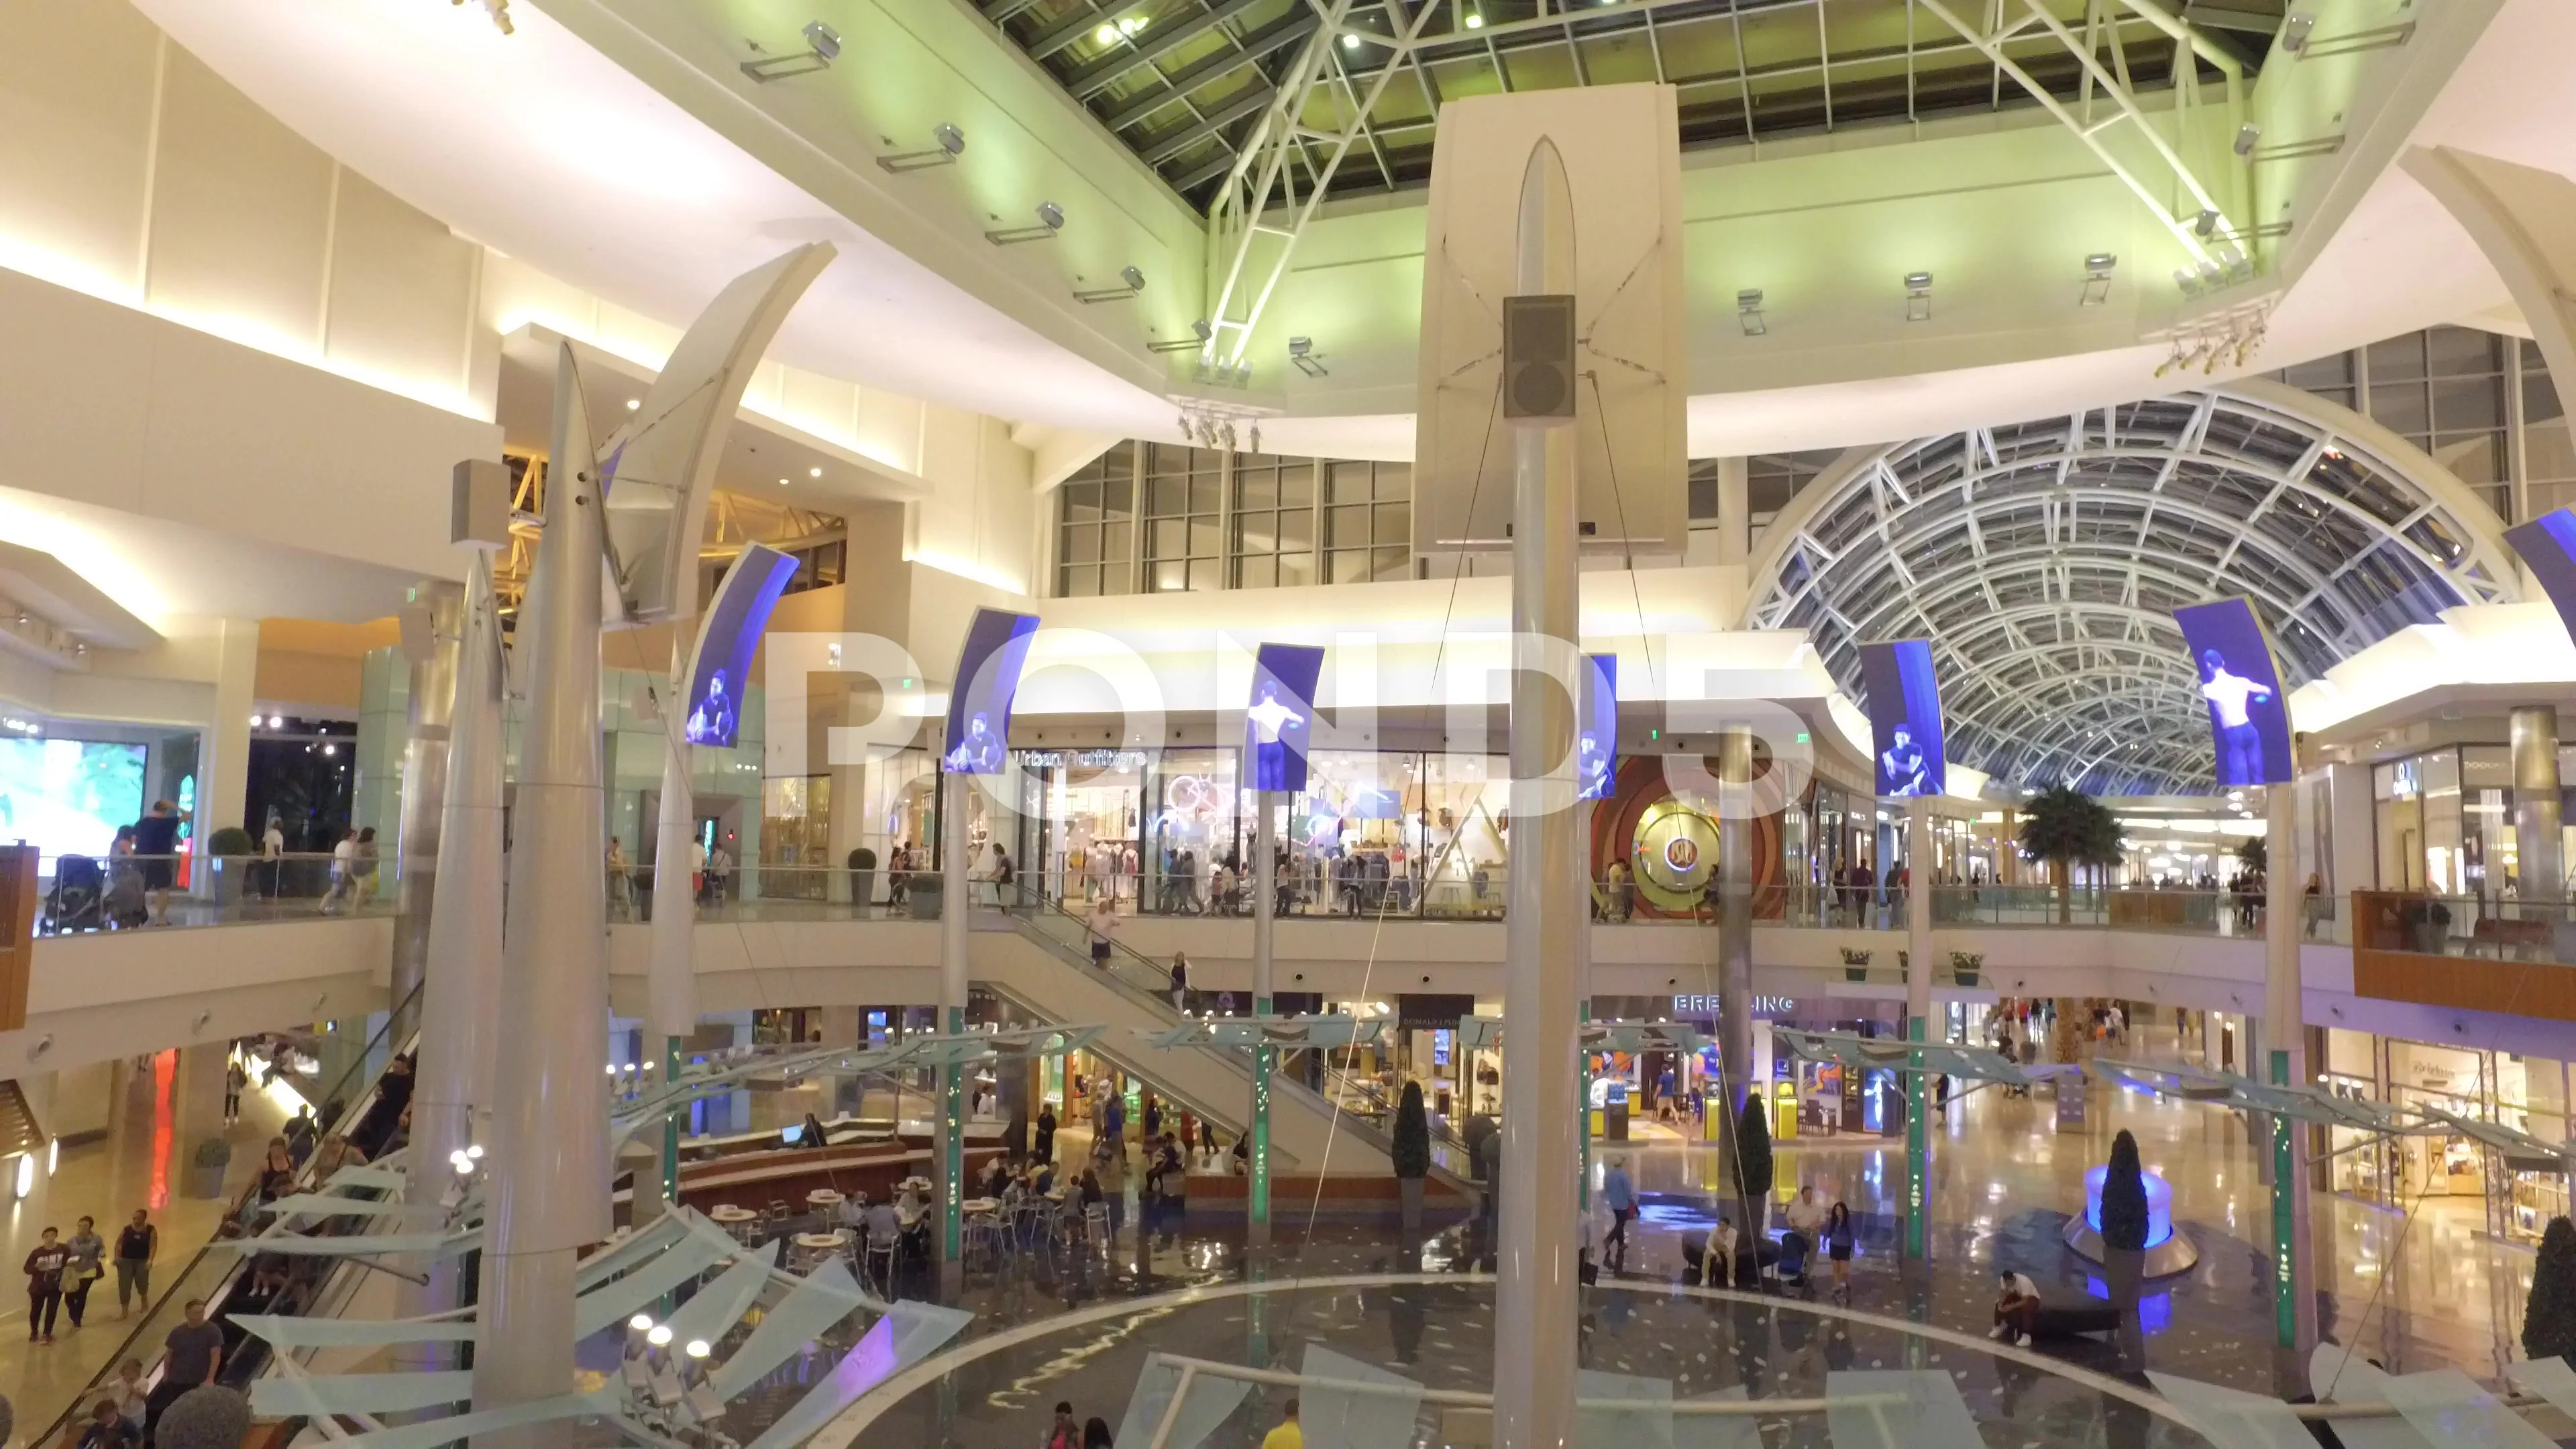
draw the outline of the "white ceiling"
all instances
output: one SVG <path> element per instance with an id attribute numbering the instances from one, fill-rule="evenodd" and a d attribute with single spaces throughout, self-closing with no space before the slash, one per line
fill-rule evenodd
<path id="1" fill-rule="evenodd" d="M 781 333 L 777 355 L 800 366 L 1009 418 L 1145 437 L 1171 433 L 1170 404 L 1082 360 L 862 232 L 572 37 L 532 4 L 513 7 L 519 33 L 501 37 L 477 8 L 382 0 L 282 5 L 272 0 L 136 0 L 172 36 L 313 142 L 457 229 L 619 304 L 667 321 L 685 320 L 728 278 L 797 241 L 828 238 L 844 252 Z M 1691 399 L 1692 455 L 1838 446 L 2067 410 L 2168 390 L 2153 374 L 2166 349 L 2152 345 L 1988 367 Z M 2264 370 L 2430 324 L 2512 315 L 2503 288 L 2462 231 L 2401 171 L 2382 173 L 2283 302 L 2253 368 Z M 2576 176 L 2576 94 L 2559 72 L 2576 47 L 2576 5 L 2563 0 L 2508 0 L 2413 136 Z M 1410 416 L 1284 418 L 1264 427 L 1273 448 L 1344 456 L 1409 457 Z"/>

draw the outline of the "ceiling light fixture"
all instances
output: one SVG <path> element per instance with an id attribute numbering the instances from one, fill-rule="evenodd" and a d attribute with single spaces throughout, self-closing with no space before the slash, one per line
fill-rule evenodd
<path id="1" fill-rule="evenodd" d="M 2286 16 L 2277 44 L 2279 49 L 2294 56 L 2301 56 L 2306 52 L 2315 22 L 2314 15 L 2302 12 L 2293 12 Z"/>
<path id="2" fill-rule="evenodd" d="M 1089 304 L 1133 299 L 1140 294 L 1145 284 L 1145 278 L 1140 269 L 1131 265 L 1121 269 L 1119 276 L 1121 285 L 1116 287 L 1091 289 L 1076 289 L 1073 294 L 1078 301 Z"/>
<path id="3" fill-rule="evenodd" d="M 2248 122 L 2239 126 L 2233 141 L 2233 152 L 2240 157 L 2249 157 L 2254 152 L 2261 135 L 2261 130 L 2258 125 Z"/>
<path id="4" fill-rule="evenodd" d="M 823 470 L 819 467 L 814 467 L 809 469 L 809 477 L 818 479 L 823 475 Z"/>
<path id="5" fill-rule="evenodd" d="M 1931 313 L 1931 292 L 1933 277 L 1927 270 L 1906 274 L 1903 280 L 1906 302 L 1906 321 L 1911 322 L 1929 320 Z"/>
<path id="6" fill-rule="evenodd" d="M 790 486 L 790 479 L 782 477 L 778 480 L 779 486 Z"/>
<path id="7" fill-rule="evenodd" d="M 966 148 L 966 140 L 961 129 L 951 123 L 941 123 L 933 129 L 933 147 L 923 150 L 891 154 L 877 158 L 877 164 L 888 172 L 899 173 L 955 164 Z"/>
<path id="8" fill-rule="evenodd" d="M 1479 12 L 1470 12 L 1465 16 L 1464 21 L 1465 28 L 1472 30 L 1481 29 L 1484 23 L 1483 18 Z"/>
<path id="9" fill-rule="evenodd" d="M 756 82 L 765 84 L 771 81 L 812 73 L 828 68 L 841 53 L 842 42 L 837 32 L 822 20 L 807 22 L 801 31 L 808 48 L 802 52 L 776 56 L 766 56 L 742 63 L 741 71 Z"/>
<path id="10" fill-rule="evenodd" d="M 2085 257 L 2085 277 L 2079 300 L 2079 306 L 2101 305 L 2106 302 L 2117 260 L 2115 254 L 2095 253 Z"/>
<path id="11" fill-rule="evenodd" d="M 1358 34 L 1346 31 L 1341 38 L 1341 44 L 1346 49 L 1357 49 L 1362 42 Z"/>
<path id="12" fill-rule="evenodd" d="M 1767 324 L 1764 312 L 1764 292 L 1759 288 L 1739 290 L 1736 298 L 1740 325 L 1746 337 L 1767 335 Z"/>
<path id="13" fill-rule="evenodd" d="M 631 398 L 626 401 L 625 406 L 629 411 L 633 411 L 640 410 L 640 399 Z"/>
<path id="14" fill-rule="evenodd" d="M 1147 343 L 1149 352 L 1168 353 L 1203 349 L 1212 335 L 1211 325 L 1204 319 L 1192 321 L 1191 328 L 1193 336 L 1187 339 L 1170 339 Z"/>
<path id="15" fill-rule="evenodd" d="M 1328 370 L 1322 365 L 1319 355 L 1314 352 L 1311 338 L 1306 336 L 1293 336 L 1288 339 L 1287 348 L 1291 362 L 1301 373 L 1310 378 L 1320 378 L 1328 375 Z"/>
<path id="16" fill-rule="evenodd" d="M 1051 201 L 1043 201 L 1034 209 L 1037 225 L 987 230 L 984 234 L 987 240 L 997 246 L 1055 239 L 1065 223 L 1065 214 L 1059 205 Z"/>

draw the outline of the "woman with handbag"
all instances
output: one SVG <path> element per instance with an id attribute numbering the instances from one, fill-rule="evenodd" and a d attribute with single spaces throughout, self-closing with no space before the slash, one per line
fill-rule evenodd
<path id="1" fill-rule="evenodd" d="M 94 1220 L 88 1216 L 78 1218 L 75 1231 L 65 1244 L 69 1256 L 64 1279 L 64 1307 L 72 1327 L 76 1329 L 82 1325 L 87 1299 L 92 1285 L 105 1276 L 104 1259 L 106 1245 L 95 1229 Z"/>

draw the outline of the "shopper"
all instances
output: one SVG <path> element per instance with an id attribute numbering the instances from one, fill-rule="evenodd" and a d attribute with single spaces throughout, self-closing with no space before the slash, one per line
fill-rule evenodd
<path id="1" fill-rule="evenodd" d="M 1291 1397 L 1283 1407 L 1281 1423 L 1268 1432 L 1262 1440 L 1261 1449 L 1304 1449 L 1304 1442 L 1298 1420 L 1299 1404 L 1297 1399 Z"/>
<path id="2" fill-rule="evenodd" d="M 1787 1232 L 1783 1235 L 1782 1249 L 1784 1261 L 1793 1259 L 1802 1265 L 1801 1280 L 1805 1277 L 1804 1267 L 1818 1248 L 1818 1239 L 1827 1215 L 1824 1205 L 1818 1200 L 1812 1185 L 1804 1185 L 1786 1212 Z"/>
<path id="3" fill-rule="evenodd" d="M 1990 1331 L 1990 1338 L 2012 1342 L 2018 1347 L 2027 1348 L 2033 1345 L 2040 1301 L 2035 1283 L 2025 1275 L 2006 1268 L 1999 1273 L 2001 1288 L 1994 1306 L 1994 1326 Z"/>
<path id="4" fill-rule="evenodd" d="M 133 1298 L 140 1296 L 148 1310 L 150 1306 L 150 1281 L 152 1265 L 157 1253 L 157 1227 L 150 1223 L 147 1210 L 137 1208 L 128 1225 L 120 1231 L 114 1255 L 121 1317 L 129 1316 Z"/>
<path id="5" fill-rule="evenodd" d="M 621 837 L 611 836 L 605 856 L 607 906 L 609 918 L 619 920 L 630 919 L 632 914 L 631 879 L 631 863 L 623 848 Z"/>
<path id="6" fill-rule="evenodd" d="M 94 1403 L 87 1423 L 76 1444 L 75 1449 L 130 1449 L 134 1441 L 114 1399 L 102 1397 Z"/>
<path id="7" fill-rule="evenodd" d="M 1091 957 L 1095 967 L 1104 969 L 1108 967 L 1112 952 L 1112 943 L 1117 924 L 1115 892 L 1095 897 L 1092 903 L 1089 919 Z"/>
<path id="8" fill-rule="evenodd" d="M 129 1357 L 120 1364 L 115 1379 L 106 1387 L 135 1441 L 139 1443 L 147 1409 L 147 1398 L 143 1378 L 143 1365 L 140 1359 Z"/>
<path id="9" fill-rule="evenodd" d="M 1188 964 L 1185 952 L 1176 951 L 1170 969 L 1169 977 L 1171 998 L 1176 1012 L 1187 1016 Z"/>
<path id="10" fill-rule="evenodd" d="M 49 1226 L 42 1230 L 39 1243 L 26 1258 L 23 1270 L 27 1276 L 30 1305 L 30 1343 L 50 1345 L 55 1341 L 54 1332 L 69 1255 L 67 1247 L 59 1241 L 58 1229 Z"/>
<path id="11" fill-rule="evenodd" d="M 1082 1449 L 1114 1449 L 1110 1427 L 1102 1418 L 1095 1416 L 1086 1420 Z"/>
<path id="12" fill-rule="evenodd" d="M 1039 1114 L 1034 1125 L 1033 1158 L 1037 1163 L 1048 1164 L 1054 1161 L 1054 1143 L 1058 1122 L 1052 1102 L 1042 1101 Z"/>
<path id="13" fill-rule="evenodd" d="M 250 1080 L 245 1066 L 237 1051 L 227 1063 L 224 1102 L 224 1121 L 227 1126 L 237 1123 L 240 1113 L 240 1099 Z"/>
<path id="14" fill-rule="evenodd" d="M 262 894 L 272 902 L 282 898 L 282 875 L 285 840 L 280 816 L 272 813 L 267 817 L 261 844 L 261 857 L 264 886 Z"/>
<path id="15" fill-rule="evenodd" d="M 323 914 L 334 914 L 339 907 L 353 896 L 356 853 L 356 830 L 344 830 L 340 840 L 333 845 L 329 884 L 320 908 Z"/>
<path id="16" fill-rule="evenodd" d="M 186 818 L 169 799 L 156 800 L 135 828 L 134 853 L 150 905 L 150 924 L 168 926 L 168 895 L 174 886 L 180 829 Z"/>
<path id="17" fill-rule="evenodd" d="M 359 830 L 353 855 L 351 900 L 353 904 L 371 897 L 374 892 L 380 855 L 376 827 L 367 825 Z"/>
<path id="18" fill-rule="evenodd" d="M 224 1356 L 224 1338 L 221 1328 L 207 1320 L 205 1300 L 193 1298 L 184 1303 L 184 1323 L 173 1327 L 165 1337 L 163 1373 L 146 1400 L 145 1433 L 148 1441 L 171 1404 L 190 1390 L 214 1382 Z"/>
<path id="19" fill-rule="evenodd" d="M 1623 1270 L 1628 1223 L 1636 1217 L 1636 1200 L 1633 1186 L 1621 1156 L 1608 1157 L 1603 1180 L 1603 1202 L 1612 1215 L 1612 1225 L 1602 1244 L 1604 1265 L 1613 1271 Z"/>
<path id="20" fill-rule="evenodd" d="M 319 1139 L 319 1125 L 312 1116 L 310 1105 L 301 1105 L 283 1129 L 292 1159 L 299 1169 L 309 1160 Z"/>
<path id="21" fill-rule="evenodd" d="M 1053 1422 L 1042 1438 L 1040 1449 L 1081 1449 L 1081 1431 L 1074 1417 L 1070 1402 L 1059 1402 L 1055 1407 Z"/>
<path id="22" fill-rule="evenodd" d="M 1824 1227 L 1824 1238 L 1832 1268 L 1834 1291 L 1838 1294 L 1847 1294 L 1849 1269 L 1854 1249 L 1854 1231 L 1846 1204 L 1838 1198 L 1828 1211 Z"/>
<path id="23" fill-rule="evenodd" d="M 74 1234 L 64 1243 L 69 1256 L 64 1282 L 64 1308 L 73 1329 L 82 1327 L 90 1288 L 106 1274 L 103 1262 L 107 1246 L 95 1230 L 94 1218 L 85 1215 L 77 1219 Z"/>

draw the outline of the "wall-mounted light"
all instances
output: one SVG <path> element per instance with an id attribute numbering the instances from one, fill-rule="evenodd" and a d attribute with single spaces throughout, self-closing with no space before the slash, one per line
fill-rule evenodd
<path id="1" fill-rule="evenodd" d="M 2279 49 L 2294 56 L 2302 55 L 2306 51 L 2315 23 L 2315 16 L 2304 12 L 2292 12 L 2285 19 L 2277 45 Z"/>
<path id="2" fill-rule="evenodd" d="M 1118 275 L 1121 285 L 1116 287 L 1089 289 L 1076 289 L 1073 294 L 1078 301 L 1089 304 L 1132 299 L 1140 294 L 1145 285 L 1145 277 L 1139 268 L 1132 266 L 1123 267 Z"/>
<path id="3" fill-rule="evenodd" d="M 2101 305 L 2106 302 L 2117 260 L 2115 254 L 2095 253 L 2084 258 L 2085 277 L 2079 300 L 2081 306 Z"/>
<path id="4" fill-rule="evenodd" d="M 1311 378 L 1320 378 L 1328 375 L 1328 370 L 1322 365 L 1319 354 L 1314 353 L 1311 337 L 1293 336 L 1288 339 L 1287 348 L 1291 363 L 1304 375 Z"/>
<path id="5" fill-rule="evenodd" d="M 2198 214 L 2194 224 L 2194 235 L 2205 240 L 2210 238 L 2216 234 L 2218 223 L 2221 219 L 2221 215 L 2216 209 L 2204 209 Z"/>
<path id="6" fill-rule="evenodd" d="M 2233 153 L 2240 157 L 2249 157 L 2260 140 L 2261 130 L 2258 125 L 2248 122 L 2239 126 L 2232 144 Z"/>
<path id="7" fill-rule="evenodd" d="M 876 159 L 880 167 L 890 172 L 899 173 L 954 164 L 967 146 L 961 129 L 950 123 L 941 123 L 933 129 L 934 146 L 930 149 L 886 155 Z"/>
<path id="8" fill-rule="evenodd" d="M 807 22 L 801 31 L 808 48 L 802 52 L 776 56 L 767 56 L 740 64 L 741 71 L 756 82 L 764 84 L 776 80 L 827 69 L 842 51 L 841 38 L 831 26 L 820 20 Z"/>
<path id="9" fill-rule="evenodd" d="M 1055 202 L 1047 201 L 1038 204 L 1034 211 L 1038 223 L 1033 226 L 987 230 L 984 234 L 988 241 L 998 246 L 1028 242 L 1053 240 L 1066 222 L 1064 212 Z"/>
<path id="10" fill-rule="evenodd" d="M 1764 291 L 1757 288 L 1739 290 L 1736 299 L 1740 326 L 1744 336 L 1760 336 L 1768 334 L 1764 311 Z"/>
<path id="11" fill-rule="evenodd" d="M 1191 323 L 1192 337 L 1187 339 L 1171 339 L 1147 343 L 1149 352 L 1164 353 L 1198 350 L 1204 347 L 1212 335 L 1211 325 L 1202 318 Z"/>
<path id="12" fill-rule="evenodd" d="M 1931 315 L 1931 302 L 1932 274 L 1926 270 L 1906 274 L 1903 280 L 1906 303 L 1906 321 L 1913 322 L 1928 320 Z"/>

